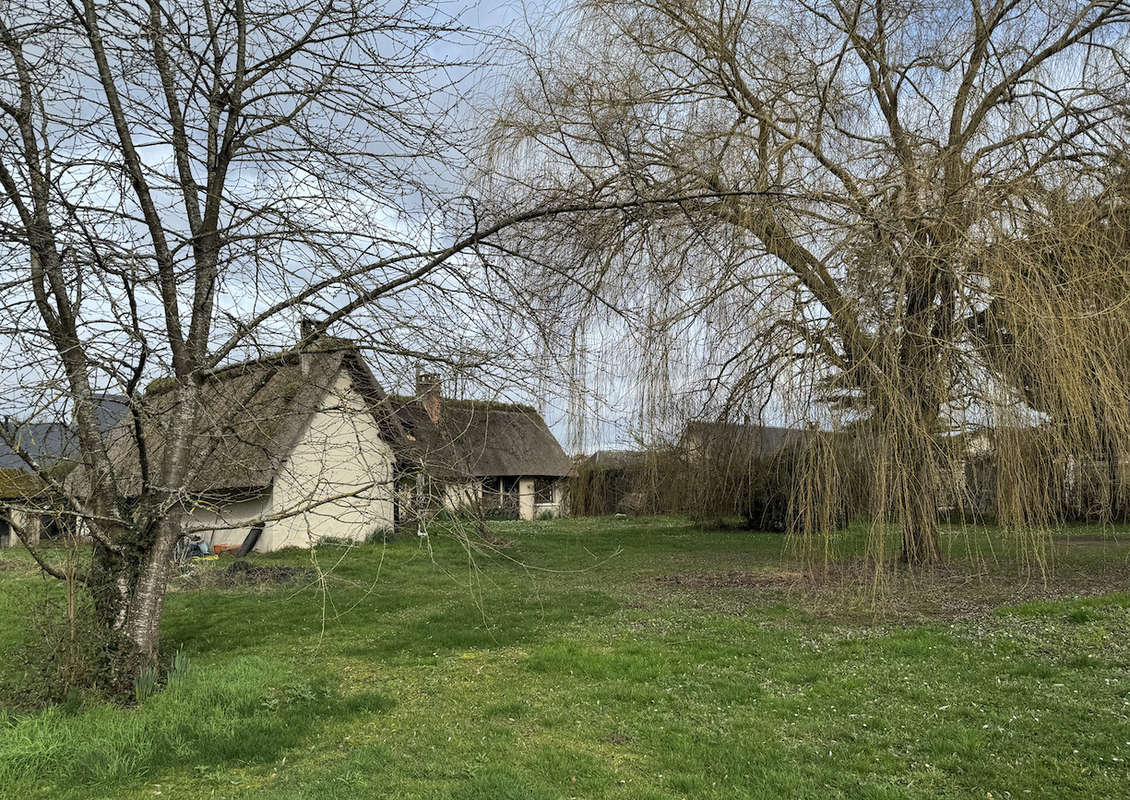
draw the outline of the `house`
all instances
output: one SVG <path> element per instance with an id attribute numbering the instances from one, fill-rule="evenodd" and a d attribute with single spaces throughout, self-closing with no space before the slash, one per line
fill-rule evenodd
<path id="1" fill-rule="evenodd" d="M 1068 441 L 1071 437 L 1055 422 L 1034 425 L 985 427 L 961 438 L 951 437 L 961 444 L 951 461 L 955 487 L 948 511 L 969 518 L 1002 521 L 1044 513 L 1059 522 L 1123 522 L 1130 519 L 1130 453 L 1116 442 L 1088 442 Z"/>
<path id="2" fill-rule="evenodd" d="M 19 526 L 30 545 L 39 544 L 44 526 L 44 517 L 55 504 L 53 494 L 47 491 L 43 482 L 35 473 L 27 469 L 15 468 L 0 468 L 0 548 L 8 548 L 18 545 L 19 539 L 12 526 Z"/>
<path id="3" fill-rule="evenodd" d="M 561 508 L 557 482 L 568 470 L 568 461 L 539 416 L 524 407 L 443 400 L 438 381 L 428 377 L 428 391 L 415 398 L 395 398 L 385 394 L 353 342 L 324 337 L 304 351 L 286 351 L 219 369 L 206 377 L 202 390 L 199 428 L 185 484 L 190 531 L 201 533 L 209 544 L 235 546 L 247 541 L 257 552 L 308 546 L 327 538 L 358 540 L 425 517 L 424 511 L 441 507 L 456 509 L 472 503 L 514 501 L 524 519 Z M 161 462 L 165 425 L 176 409 L 176 397 L 168 381 L 157 380 L 146 391 L 140 411 L 149 464 Z M 141 466 L 132 426 L 122 423 L 111 433 L 110 456 L 118 492 L 127 498 L 141 495 Z"/>
<path id="4" fill-rule="evenodd" d="M 25 455 L 53 478 L 62 482 L 78 462 L 77 440 L 73 428 L 62 422 L 26 422 L 9 425 L 6 436 L 0 437 L 0 548 L 15 546 L 19 541 L 11 525 L 19 526 L 31 545 L 43 538 L 56 538 L 68 527 L 69 519 L 59 513 L 60 499 L 45 480 L 25 461 Z M 125 416 L 128 408 L 125 396 L 101 395 L 95 397 L 95 415 L 100 431 L 106 432 Z"/>
<path id="5" fill-rule="evenodd" d="M 416 395 L 392 397 L 388 402 L 405 438 L 397 449 L 400 474 L 410 479 L 402 484 L 401 498 L 419 491 L 411 476 L 425 478 L 433 494 L 450 510 L 478 506 L 488 515 L 531 520 L 545 515 L 560 516 L 565 511 L 566 482 L 573 465 L 539 414 L 529 406 L 489 401 L 443 398 L 440 376 L 428 372 L 418 376 Z"/>
<path id="6" fill-rule="evenodd" d="M 269 551 L 291 546 L 306 546 L 325 537 L 360 540 L 377 530 L 392 526 L 394 454 L 374 410 L 384 395 L 363 359 L 350 341 L 323 338 L 307 351 L 286 351 L 222 368 L 207 376 L 202 386 L 199 428 L 185 479 L 189 531 L 201 533 L 210 545 L 238 546 L 248 538 L 257 551 Z M 176 396 L 168 380 L 159 379 L 150 384 L 139 409 L 148 463 L 159 464 L 164 454 L 166 425 L 176 410 Z M 142 470 L 132 424 L 123 423 L 111 432 L 109 447 L 117 492 L 127 498 L 141 496 Z"/>
<path id="7" fill-rule="evenodd" d="M 687 424 L 680 439 L 680 447 L 691 461 L 715 460 L 731 465 L 745 465 L 749 462 L 773 457 L 789 446 L 802 443 L 807 431 L 790 428 L 726 422 L 692 421 Z"/>

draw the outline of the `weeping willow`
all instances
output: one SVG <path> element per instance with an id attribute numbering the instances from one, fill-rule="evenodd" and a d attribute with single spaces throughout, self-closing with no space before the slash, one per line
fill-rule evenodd
<path id="1" fill-rule="evenodd" d="M 741 506 L 752 512 L 765 474 L 784 487 L 785 506 L 770 513 L 805 552 L 826 552 L 831 533 L 851 519 L 867 526 L 871 556 L 928 565 L 942 558 L 938 517 L 997 522 L 1039 559 L 1048 528 L 1076 515 L 1110 522 L 1128 513 L 1122 454 L 1129 454 L 1127 200 L 1121 152 L 1128 105 L 1125 57 L 1130 9 L 1124 2 L 958 1 L 887 4 L 871 0 L 785 0 L 775 3 L 692 0 L 587 0 L 569 8 L 558 25 L 528 47 L 492 136 L 495 155 L 486 185 L 496 192 L 604 200 L 617 210 L 554 220 L 518 234 L 509 251 L 526 254 L 534 287 L 555 286 L 555 304 L 602 341 L 587 351 L 618 364 L 623 383 L 640 389 L 649 436 L 675 446 L 688 419 L 790 427 L 807 433 L 770 460 L 755 451 L 682 461 L 682 495 L 703 516 Z"/>

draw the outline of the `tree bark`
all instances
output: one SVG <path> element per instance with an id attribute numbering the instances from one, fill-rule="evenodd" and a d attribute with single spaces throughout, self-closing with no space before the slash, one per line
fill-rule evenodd
<path id="1" fill-rule="evenodd" d="M 903 523 L 903 539 L 901 559 L 904 563 L 923 566 L 941 561 L 937 515 L 937 503 L 940 487 L 937 466 L 929 449 L 920 446 L 903 453 L 908 461 L 900 487 Z"/>
<path id="2" fill-rule="evenodd" d="M 156 540 L 141 565 L 128 607 L 123 629 L 124 634 L 131 644 L 134 655 L 140 663 L 154 663 L 158 657 L 160 638 L 160 624 L 175 543 L 180 537 L 181 528 L 178 514 L 164 520 L 159 524 Z"/>

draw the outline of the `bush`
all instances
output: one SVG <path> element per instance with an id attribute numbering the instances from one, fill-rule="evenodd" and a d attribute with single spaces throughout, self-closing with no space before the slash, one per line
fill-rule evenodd
<path id="1" fill-rule="evenodd" d="M 488 521 L 511 521 L 520 519 L 519 509 L 516 504 L 497 507 L 489 507 L 483 510 L 483 518 Z"/>
<path id="2" fill-rule="evenodd" d="M 683 498 L 687 480 L 687 466 L 679 450 L 669 447 L 659 447 L 641 451 L 626 451 L 612 454 L 604 459 L 589 458 L 578 463 L 574 474 L 568 479 L 566 496 L 569 516 L 604 516 L 619 513 L 635 515 L 650 515 L 683 511 Z"/>
<path id="3" fill-rule="evenodd" d="M 316 541 L 316 547 L 353 547 L 361 543 L 359 540 L 347 537 L 335 536 L 321 536 Z"/>
<path id="4" fill-rule="evenodd" d="M 395 532 L 392 528 L 378 527 L 369 532 L 364 539 L 364 543 L 371 544 L 384 543 L 395 536 Z"/>
<path id="5" fill-rule="evenodd" d="M 25 622 L 26 626 L 21 643 L 11 653 L 13 670 L 5 694 L 23 708 L 36 708 L 55 704 L 82 705 L 85 697 L 101 698 L 117 695 L 131 696 L 133 675 L 124 678 L 115 671 L 115 655 L 123 642 L 119 636 L 109 635 L 96 625 L 93 607 L 85 593 L 77 593 L 69 612 L 65 598 L 51 591 L 41 602 L 33 604 Z"/>
<path id="6" fill-rule="evenodd" d="M 687 465 L 685 512 L 700 522 L 717 524 L 727 517 L 738 516 L 750 529 L 782 533 L 806 530 L 843 529 L 863 512 L 861 467 L 852 456 L 850 448 L 816 436 L 799 440 L 768 457 L 759 458 L 731 449 L 697 463 Z"/>

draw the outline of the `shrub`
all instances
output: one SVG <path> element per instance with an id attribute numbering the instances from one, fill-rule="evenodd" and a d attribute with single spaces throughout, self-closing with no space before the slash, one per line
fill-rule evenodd
<path id="1" fill-rule="evenodd" d="M 345 537 L 333 536 L 321 536 L 316 541 L 316 546 L 321 547 L 352 547 L 358 544 L 358 540 Z"/>
<path id="2" fill-rule="evenodd" d="M 858 516 L 863 506 L 861 467 L 849 448 L 828 438 L 814 436 L 801 439 L 767 457 L 757 457 L 730 443 L 698 462 L 686 465 L 686 513 L 700 522 L 718 523 L 726 517 L 740 516 L 751 529 L 783 533 L 792 531 L 841 529 Z"/>
<path id="3" fill-rule="evenodd" d="M 483 518 L 488 521 L 507 521 L 518 520 L 520 516 L 517 504 L 509 504 L 499 507 L 489 507 L 484 509 L 483 514 Z"/>
<path id="4" fill-rule="evenodd" d="M 65 702 L 71 705 L 81 705 L 84 696 L 105 697 L 116 695 L 130 699 L 133 694 L 133 675 L 123 676 L 114 670 L 115 654 L 123 643 L 120 637 L 109 636 L 95 623 L 93 607 L 86 595 L 77 592 L 71 605 L 59 594 L 48 592 L 43 600 L 33 605 L 24 621 L 26 626 L 21 642 L 12 652 L 13 669 L 6 694 L 21 706 L 32 708 Z"/>

